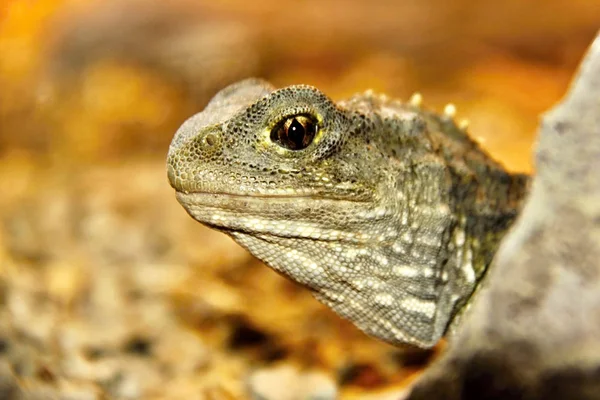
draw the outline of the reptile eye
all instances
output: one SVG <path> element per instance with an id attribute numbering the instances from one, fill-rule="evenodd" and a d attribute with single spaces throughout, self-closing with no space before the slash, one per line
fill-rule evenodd
<path id="1" fill-rule="evenodd" d="M 312 116 L 306 115 L 297 115 L 286 119 L 275 126 L 271 132 L 270 137 L 271 141 L 286 149 L 293 150 L 302 150 L 309 146 L 313 141 L 318 129 L 318 123 Z"/>

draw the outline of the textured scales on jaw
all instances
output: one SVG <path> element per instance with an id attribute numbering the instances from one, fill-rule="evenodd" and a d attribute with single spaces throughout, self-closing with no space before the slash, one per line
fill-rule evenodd
<path id="1" fill-rule="evenodd" d="M 407 105 L 370 92 L 336 103 L 314 87 L 299 85 L 276 90 L 263 80 L 247 80 L 221 90 L 203 111 L 186 121 L 175 135 L 168 154 L 168 176 L 180 202 L 195 219 L 229 235 L 272 268 L 312 290 L 316 297 L 366 332 L 391 343 L 430 347 L 439 340 L 456 314 L 460 312 L 484 274 L 499 241 L 514 219 L 527 185 L 525 176 L 509 174 L 488 156 L 452 122 L 453 109 L 441 116 L 421 109 L 422 98 L 416 94 Z"/>

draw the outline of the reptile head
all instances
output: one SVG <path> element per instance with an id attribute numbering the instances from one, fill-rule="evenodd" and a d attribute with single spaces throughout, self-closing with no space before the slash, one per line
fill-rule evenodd
<path id="1" fill-rule="evenodd" d="M 292 86 L 277 90 L 264 81 L 247 80 L 224 89 L 213 98 L 204 111 L 188 119 L 176 133 L 168 153 L 168 176 L 180 202 L 196 220 L 230 235 L 240 244 L 277 271 L 310 288 L 318 298 L 368 333 L 392 343 L 407 343 L 427 347 L 435 343 L 445 330 L 454 302 L 439 295 L 441 266 L 445 252 L 442 241 L 447 239 L 447 228 L 451 217 L 447 205 L 441 203 L 445 184 L 444 164 L 435 160 L 408 165 L 420 155 L 430 153 L 423 135 L 424 124 L 416 124 L 419 135 L 404 126 L 402 121 L 415 121 L 415 112 L 405 111 L 394 114 L 384 106 L 381 113 L 360 112 L 361 107 L 374 107 L 372 100 L 362 103 L 362 98 L 339 107 L 317 89 L 307 86 Z"/>
<path id="2" fill-rule="evenodd" d="M 370 181 L 351 159 L 357 155 L 344 148 L 359 128 L 347 112 L 341 110 L 319 90 L 309 86 L 293 86 L 277 90 L 264 81 L 252 79 L 235 84 L 224 89 L 213 98 L 204 111 L 188 119 L 177 132 L 171 144 L 168 157 L 168 174 L 171 185 L 180 193 L 225 194 L 239 196 L 294 198 L 317 197 L 326 199 L 369 200 L 373 192 Z"/>
<path id="3" fill-rule="evenodd" d="M 367 160 L 360 162 L 356 158 L 364 158 L 363 123 L 349 112 L 339 108 L 319 90 L 309 86 L 292 86 L 277 90 L 264 81 L 252 79 L 227 87 L 214 97 L 204 111 L 188 119 L 177 132 L 171 144 L 168 156 L 168 175 L 171 185 L 176 189 L 178 198 L 190 214 L 199 221 L 232 234 L 242 232 L 247 234 L 320 240 L 338 240 L 346 236 L 353 240 L 359 229 L 354 224 L 363 222 L 356 213 L 374 207 L 378 195 L 377 186 L 383 183 L 381 171 L 361 167 L 368 164 Z"/>

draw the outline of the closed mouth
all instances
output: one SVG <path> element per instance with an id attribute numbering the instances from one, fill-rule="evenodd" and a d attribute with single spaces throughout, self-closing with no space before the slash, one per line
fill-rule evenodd
<path id="1" fill-rule="evenodd" d="M 357 199 L 347 196 L 323 195 L 316 193 L 299 194 L 271 193 L 241 194 L 236 193 L 214 192 L 190 192 L 176 191 L 177 200 L 184 204 L 191 204 L 217 208 L 237 208 L 239 207 L 230 207 L 237 204 L 246 206 L 259 203 L 272 202 L 288 202 L 309 200 L 319 202 L 328 202 L 332 201 L 337 202 L 362 203 L 367 203 L 367 199 Z"/>
<path id="2" fill-rule="evenodd" d="M 177 199 L 192 217 L 202 223 L 231 234 L 235 232 L 244 232 L 271 237 L 300 238 L 323 241 L 349 241 L 355 243 L 366 240 L 356 235 L 354 224 L 361 221 L 361 212 L 372 207 L 371 203 L 362 199 L 330 198 L 315 194 L 244 194 L 193 192 L 177 192 Z M 331 215 L 336 215 L 339 221 L 338 225 L 332 227 Z"/>

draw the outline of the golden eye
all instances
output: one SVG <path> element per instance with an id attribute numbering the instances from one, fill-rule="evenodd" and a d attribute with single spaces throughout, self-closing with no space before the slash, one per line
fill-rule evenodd
<path id="1" fill-rule="evenodd" d="M 310 145 L 314 139 L 318 131 L 318 124 L 315 118 L 309 115 L 297 115 L 286 119 L 276 125 L 271 132 L 270 137 L 271 141 L 286 149 L 293 150 L 300 150 L 304 149 Z"/>

